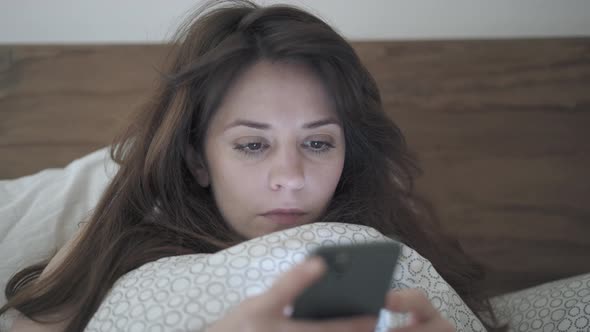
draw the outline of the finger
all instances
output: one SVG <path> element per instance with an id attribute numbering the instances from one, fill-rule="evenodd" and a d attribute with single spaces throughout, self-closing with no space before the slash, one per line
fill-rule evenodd
<path id="1" fill-rule="evenodd" d="M 323 274 L 326 269 L 325 263 L 323 262 L 321 258 L 313 257 L 294 267 L 290 270 L 286 272 L 277 279 L 269 290 L 263 295 L 266 305 L 272 308 L 282 311 L 284 307 L 292 303 L 295 299 L 303 290 L 309 286 Z"/>
<path id="2" fill-rule="evenodd" d="M 339 332 L 361 332 L 365 331 L 370 332 L 374 332 L 377 322 L 377 316 L 357 316 L 359 317 L 342 318 L 318 321 L 302 320 L 292 320 L 290 324 L 283 330 L 286 332 L 298 332 L 302 331 L 311 332 L 332 332 L 330 331 Z"/>
<path id="3" fill-rule="evenodd" d="M 446 320 L 441 317 L 437 318 L 439 319 L 435 319 L 428 322 L 418 324 L 405 327 L 390 329 L 389 332 L 455 332 L 456 330 L 453 324 Z"/>
<path id="4" fill-rule="evenodd" d="M 440 316 L 438 312 L 423 292 L 417 289 L 405 289 L 401 290 L 393 290 L 388 293 L 386 299 L 386 309 L 395 312 L 412 313 L 413 317 L 416 322 L 427 322 Z"/>

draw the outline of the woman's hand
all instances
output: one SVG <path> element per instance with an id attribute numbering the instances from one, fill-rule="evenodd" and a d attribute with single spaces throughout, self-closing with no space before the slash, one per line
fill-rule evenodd
<path id="1" fill-rule="evenodd" d="M 443 318 L 430 302 L 424 293 L 416 289 L 405 289 L 401 290 L 392 290 L 387 294 L 386 301 L 386 309 L 399 313 L 409 313 L 411 318 L 407 326 L 399 328 L 392 329 L 391 332 L 426 332 L 428 331 L 447 332 L 455 331 L 455 327 L 447 320 Z"/>
<path id="2" fill-rule="evenodd" d="M 374 331 L 378 317 L 367 316 L 319 321 L 294 320 L 285 314 L 285 310 L 305 288 L 309 286 L 323 274 L 326 268 L 321 259 L 312 258 L 296 266 L 279 277 L 268 291 L 260 295 L 245 300 L 221 319 L 208 328 L 206 332 L 248 331 L 263 332 L 267 331 L 294 332 L 328 332 L 332 331 L 347 332 Z"/>

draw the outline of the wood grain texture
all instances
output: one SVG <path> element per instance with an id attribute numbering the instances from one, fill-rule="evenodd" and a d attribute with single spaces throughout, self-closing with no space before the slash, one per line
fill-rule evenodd
<path id="1" fill-rule="evenodd" d="M 5 68 L 0 73 L 0 150 L 2 161 L 0 168 L 0 178 L 12 178 L 32 173 L 47 167 L 62 167 L 70 161 L 98 148 L 110 144 L 115 134 L 124 126 L 132 112 L 146 101 L 157 77 L 157 67 L 166 52 L 166 48 L 161 46 L 25 46 L 15 47 L 5 46 L 0 48 L 0 68 Z"/>
<path id="2" fill-rule="evenodd" d="M 490 290 L 496 294 L 590 271 L 590 70 L 590 39 L 554 40 L 453 41 L 439 42 L 365 43 L 356 45 L 359 53 L 381 87 L 385 106 L 406 134 L 409 144 L 417 151 L 425 172 L 418 185 L 435 203 L 445 227 L 459 238 L 466 250 L 493 268 L 489 276 Z"/>
<path id="3" fill-rule="evenodd" d="M 425 174 L 418 180 L 418 188 L 435 203 L 445 228 L 460 239 L 466 250 L 491 268 L 488 278 L 490 290 L 494 295 L 590 271 L 590 39 L 537 39 L 526 40 L 367 42 L 353 44 L 362 60 L 378 81 L 386 110 L 403 130 L 411 147 L 418 155 Z M 147 100 L 158 76 L 157 69 L 167 51 L 167 46 L 6 46 L 0 48 L 0 178 L 13 178 L 51 167 L 62 167 L 72 160 L 108 144 L 130 114 Z"/>

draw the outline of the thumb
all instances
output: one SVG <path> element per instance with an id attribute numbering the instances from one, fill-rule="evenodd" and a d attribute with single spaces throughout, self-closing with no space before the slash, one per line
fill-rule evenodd
<path id="1" fill-rule="evenodd" d="M 265 301 L 271 309 L 282 311 L 284 307 L 292 303 L 298 295 L 320 277 L 326 271 L 326 266 L 322 259 L 318 257 L 313 257 L 294 267 L 290 270 L 286 272 L 277 279 L 269 290 L 264 296 L 267 297 Z"/>

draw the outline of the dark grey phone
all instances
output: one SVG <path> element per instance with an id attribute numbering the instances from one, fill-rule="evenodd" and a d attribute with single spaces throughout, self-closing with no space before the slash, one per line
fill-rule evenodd
<path id="1" fill-rule="evenodd" d="M 368 314 L 376 316 L 383 307 L 386 294 L 389 288 L 400 251 L 400 245 L 396 242 L 381 242 L 375 243 L 355 245 L 320 247 L 311 254 L 323 257 L 328 269 L 322 277 L 298 296 L 293 306 L 292 318 L 303 319 L 323 319 Z"/>

